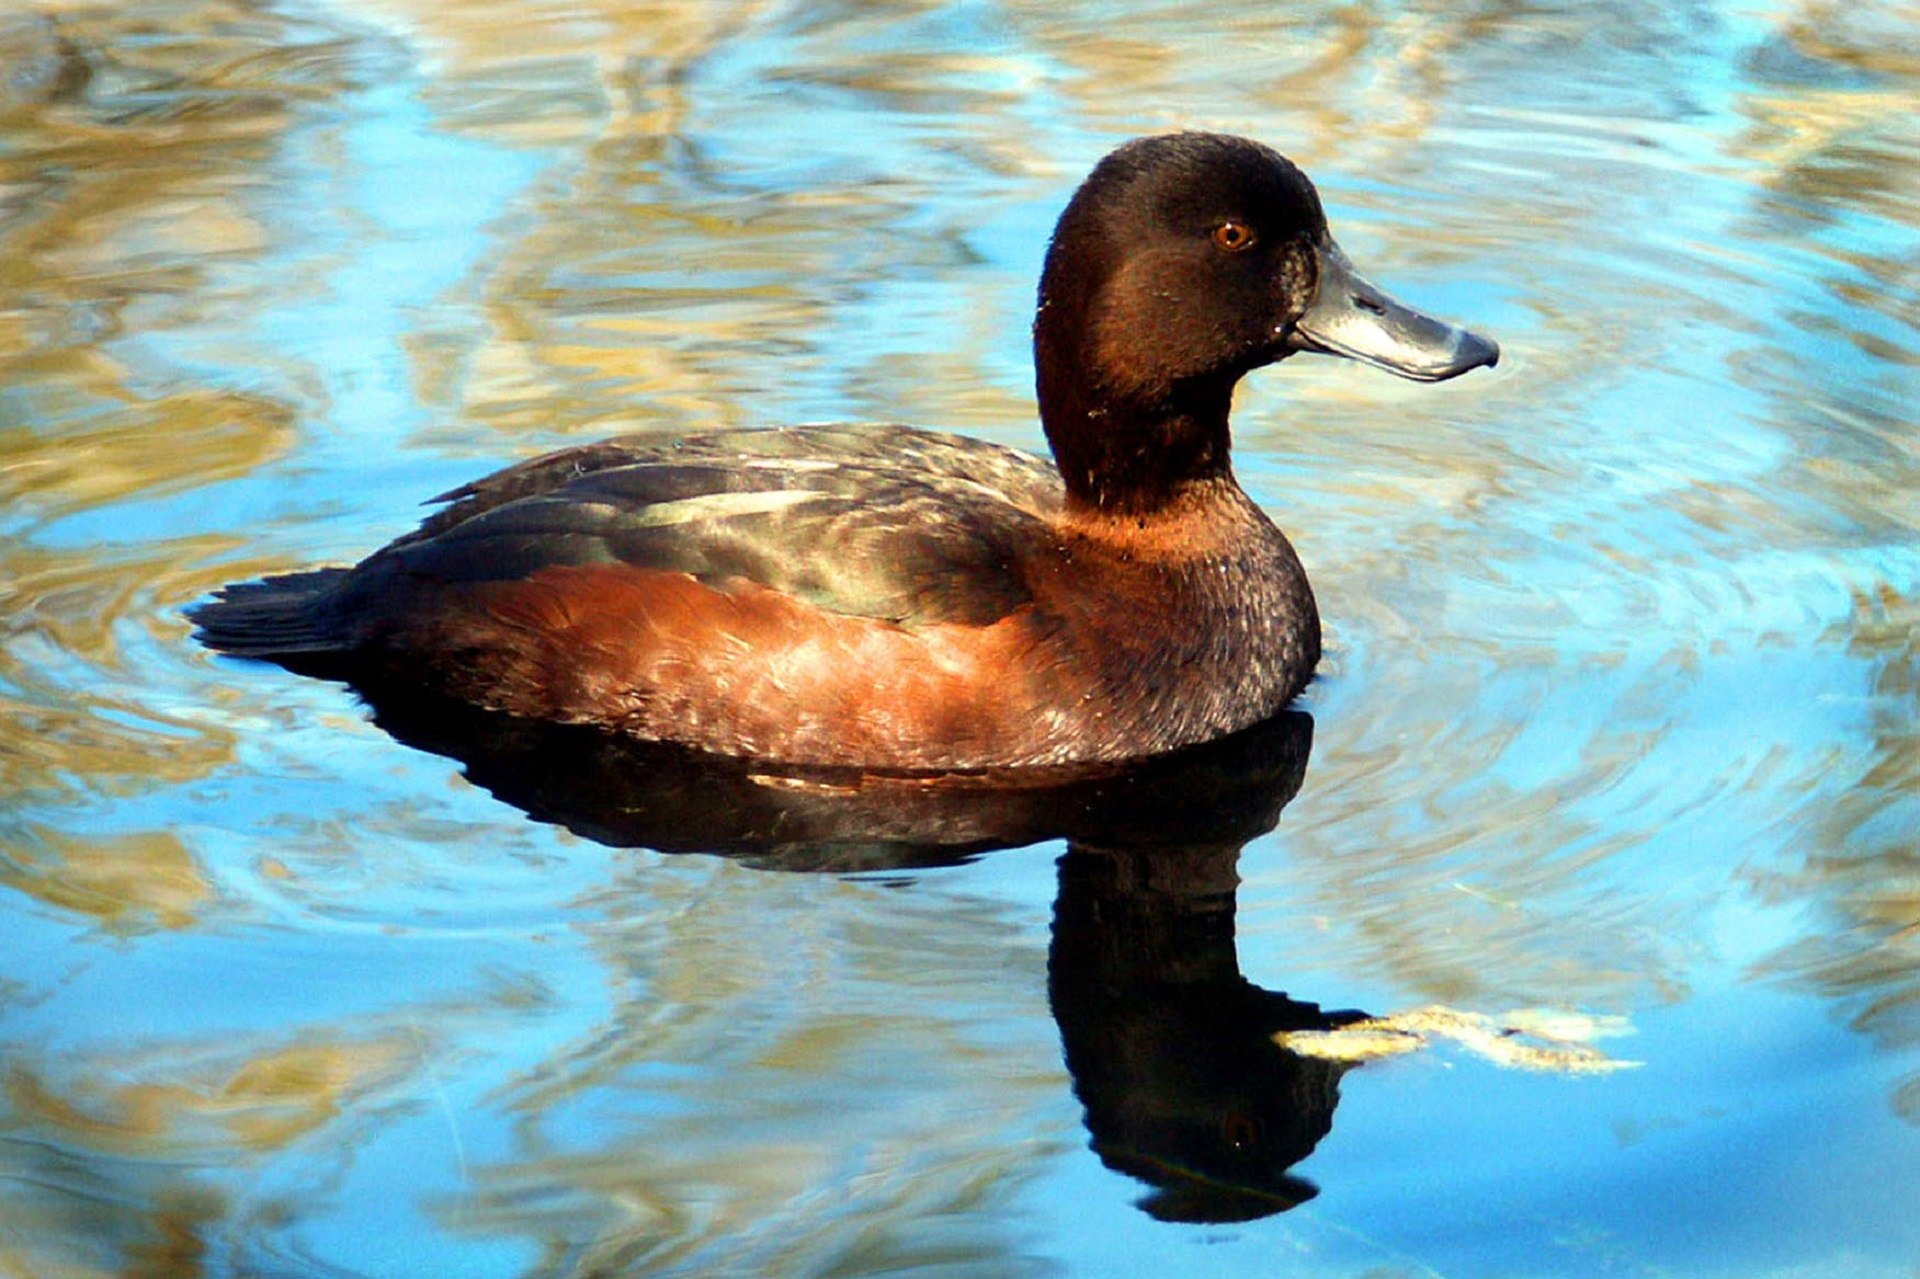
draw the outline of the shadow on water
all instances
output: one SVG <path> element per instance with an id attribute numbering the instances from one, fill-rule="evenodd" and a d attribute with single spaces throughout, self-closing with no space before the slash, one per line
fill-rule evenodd
<path id="1" fill-rule="evenodd" d="M 1291 712 L 1225 740 L 1129 769 L 1005 775 L 874 775 L 835 770 L 784 771 L 574 727 L 521 720 L 397 689 L 361 686 L 378 724 L 406 744 L 458 760 L 471 781 L 532 816 L 611 846 L 724 855 L 763 869 L 826 873 L 897 872 L 957 864 L 992 850 L 1064 838 L 1048 966 L 1050 1002 L 1095 1152 L 1108 1165 L 1154 1188 L 1139 1206 L 1158 1219 L 1196 1222 L 1245 1221 L 1287 1210 L 1316 1194 L 1314 1185 L 1288 1172 L 1329 1132 L 1346 1064 L 1305 1058 L 1272 1042 L 1278 1032 L 1328 1028 L 1361 1018 L 1262 989 L 1242 977 L 1235 948 L 1236 862 L 1245 842 L 1271 829 L 1302 783 L 1312 739 L 1312 718 Z"/>

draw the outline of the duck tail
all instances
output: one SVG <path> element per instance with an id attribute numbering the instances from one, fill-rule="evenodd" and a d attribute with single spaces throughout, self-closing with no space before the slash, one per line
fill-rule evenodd
<path id="1" fill-rule="evenodd" d="M 307 655 L 348 652 L 352 645 L 329 605 L 333 590 L 349 570 L 329 568 L 228 585 L 216 592 L 214 598 L 187 611 L 201 643 L 217 651 L 238 656 L 269 660 Z"/>

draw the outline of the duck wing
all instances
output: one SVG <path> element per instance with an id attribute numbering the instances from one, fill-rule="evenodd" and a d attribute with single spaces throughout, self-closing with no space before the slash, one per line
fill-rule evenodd
<path id="1" fill-rule="evenodd" d="M 913 625 L 940 622 L 985 625 L 1027 602 L 1028 587 L 1017 567 L 1038 540 L 1049 543 L 1048 521 L 1063 499 L 1054 468 L 1038 457 L 986 442 L 905 428 L 822 427 L 717 432 L 675 439 L 630 435 L 531 459 L 441 496 L 449 505 L 354 570 L 354 575 L 391 580 L 393 574 L 451 584 L 524 580 L 546 569 L 600 565 L 683 573 L 711 587 L 748 581 L 831 612 Z"/>
<path id="2" fill-rule="evenodd" d="M 375 635 L 414 631 L 451 602 L 571 568 L 628 569 L 628 581 L 693 580 L 721 591 L 751 585 L 830 613 L 917 627 L 939 623 L 987 626 L 1028 602 L 1029 586 L 1018 566 L 1038 548 L 1052 544 L 1048 523 L 1063 501 L 1060 477 L 1044 459 L 986 442 L 900 427 L 809 426 L 776 430 L 723 431 L 678 438 L 632 434 L 533 458 L 441 495 L 445 508 L 352 569 L 330 568 L 230 585 L 190 613 L 204 642 L 220 651 L 266 659 L 347 657 Z"/>

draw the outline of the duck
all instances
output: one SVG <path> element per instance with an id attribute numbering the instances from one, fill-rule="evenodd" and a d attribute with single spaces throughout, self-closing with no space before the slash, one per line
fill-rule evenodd
<path id="1" fill-rule="evenodd" d="M 1412 380 L 1438 382 L 1498 362 L 1497 343 L 1403 305 L 1358 274 L 1334 240 L 1312 181 L 1279 152 L 1246 137 L 1181 131 L 1131 140 L 1102 158 L 1065 205 L 1045 254 L 1032 333 L 1039 422 L 1053 458 L 915 426 L 823 425 L 624 435 L 536 456 L 449 491 L 421 525 L 351 567 L 327 567 L 226 586 L 191 612 L 200 641 L 216 652 L 356 682 L 386 681 L 512 716 L 580 725 L 706 753 L 782 765 L 923 773 L 1111 765 L 1150 758 L 1234 734 L 1282 712 L 1305 688 L 1321 656 L 1321 624 L 1311 585 L 1291 542 L 1235 480 L 1228 423 L 1235 384 L 1251 371 L 1303 353 L 1338 356 Z"/>

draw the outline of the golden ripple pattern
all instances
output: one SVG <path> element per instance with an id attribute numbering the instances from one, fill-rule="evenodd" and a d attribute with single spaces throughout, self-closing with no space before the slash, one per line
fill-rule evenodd
<path id="1" fill-rule="evenodd" d="M 1459 1008 L 1562 1004 L 1633 1016 L 1652 1061 L 1661 1010 L 1731 981 L 1816 1000 L 1889 1061 L 1871 1095 L 1920 1118 L 1916 888 L 1916 369 L 1920 369 L 1920 82 L 1910 5 L 1798 0 L 1763 6 L 1317 4 L 1264 6 L 441 0 L 38 0 L 0 13 L 0 931 L 15 937 L 0 984 L 0 1275 L 73 1276 L 318 1272 L 377 1200 L 436 1247 L 521 1248 L 533 1273 L 1051 1271 L 1050 1176 L 1085 1144 L 1046 1009 L 1039 895 L 999 905 L 957 877 L 896 888 L 587 848 L 475 793 L 448 765 L 389 744 L 339 689 L 216 661 L 192 648 L 179 610 L 221 582 L 371 547 L 413 518 L 416 500 L 497 460 L 596 432 L 834 417 L 902 418 L 1035 446 L 1023 335 L 1047 219 L 1085 164 L 1119 136 L 1179 125 L 1248 131 L 1279 143 L 1315 173 L 1355 261 L 1420 304 L 1482 323 L 1506 345 L 1499 371 L 1424 389 L 1305 359 L 1248 383 L 1235 416 L 1240 473 L 1300 543 L 1331 626 L 1313 758 L 1300 799 L 1241 862 L 1239 937 L 1248 957 Z M 413 268 L 453 240 L 464 252 L 438 276 Z M 120 1023 L 156 1009 L 173 1023 L 135 1038 Z M 465 162 L 513 177 L 468 189 Z"/>

